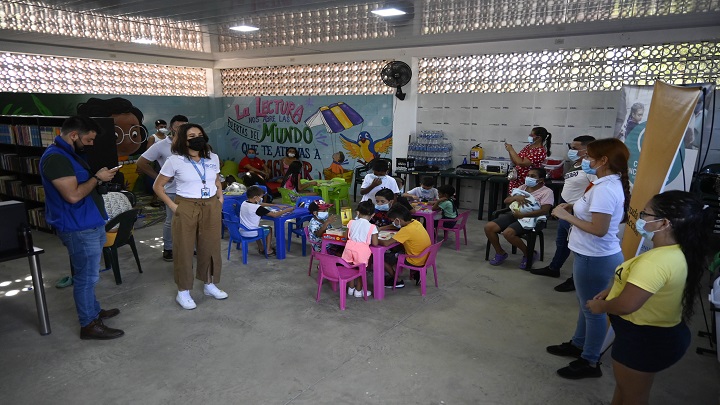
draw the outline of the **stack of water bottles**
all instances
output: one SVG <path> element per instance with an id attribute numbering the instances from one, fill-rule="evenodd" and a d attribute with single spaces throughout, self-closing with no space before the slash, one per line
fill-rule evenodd
<path id="1" fill-rule="evenodd" d="M 408 158 L 415 159 L 415 167 L 420 166 L 437 166 L 441 171 L 452 167 L 452 144 L 446 140 L 443 131 L 433 130 L 428 130 L 419 132 L 414 142 L 409 143 Z"/>

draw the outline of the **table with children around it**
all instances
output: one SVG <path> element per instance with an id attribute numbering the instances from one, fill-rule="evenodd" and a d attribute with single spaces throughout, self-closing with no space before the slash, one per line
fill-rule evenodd
<path id="1" fill-rule="evenodd" d="M 432 207 L 435 205 L 431 202 L 414 202 L 410 204 L 415 208 L 415 213 L 411 214 L 415 217 L 420 217 L 424 218 L 425 223 L 425 227 L 429 235 L 431 243 L 434 244 L 435 242 L 435 220 L 443 217 L 441 211 L 433 211 Z"/>
<path id="2" fill-rule="evenodd" d="M 370 249 L 372 253 L 373 262 L 372 266 L 373 276 L 373 293 L 372 297 L 378 300 L 383 300 L 385 293 L 385 286 L 384 255 L 386 251 L 401 244 L 397 242 L 387 246 L 378 245 L 376 246 L 370 245 Z M 347 241 L 347 229 L 345 228 L 327 230 L 323 235 L 321 247 L 321 252 L 325 253 L 327 245 L 334 244 L 344 246 Z M 393 231 L 379 231 L 378 240 L 389 240 L 397 233 Z"/>
<path id="3" fill-rule="evenodd" d="M 276 240 L 276 255 L 277 259 L 281 260 L 285 259 L 287 250 L 286 245 L 286 222 L 290 220 L 310 215 L 308 208 L 296 207 L 293 211 L 282 215 L 278 217 L 264 216 L 261 219 L 272 221 L 274 225 L 274 232 Z M 281 209 L 288 207 L 287 205 L 278 204 L 274 204 L 274 207 Z"/>

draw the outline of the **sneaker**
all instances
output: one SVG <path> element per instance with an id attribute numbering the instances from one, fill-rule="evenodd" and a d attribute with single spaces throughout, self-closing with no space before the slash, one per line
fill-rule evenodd
<path id="1" fill-rule="evenodd" d="M 497 266 L 501 264 L 507 259 L 509 255 L 506 253 L 504 254 L 495 254 L 495 256 L 491 261 L 490 259 L 490 264 L 494 266 Z"/>
<path id="2" fill-rule="evenodd" d="M 549 266 L 547 266 L 539 269 L 532 269 L 531 268 L 530 273 L 535 275 L 539 275 L 557 278 L 560 277 L 560 271 L 551 269 Z"/>
<path id="3" fill-rule="evenodd" d="M 574 357 L 579 359 L 581 355 L 583 350 L 572 344 L 572 341 L 568 341 L 563 343 L 559 345 L 555 345 L 549 346 L 546 349 L 548 353 L 558 356 L 570 357 Z"/>
<path id="4" fill-rule="evenodd" d="M 572 362 L 566 367 L 557 370 L 557 374 L 563 378 L 577 380 L 575 379 L 592 378 L 597 378 L 602 376 L 602 371 L 600 367 L 601 363 L 597 363 L 595 366 L 591 366 L 588 360 L 581 358 Z"/>
<path id="5" fill-rule="evenodd" d="M 162 256 L 164 261 L 168 262 L 172 262 L 173 260 L 173 251 L 171 250 L 163 250 L 163 252 Z"/>
<path id="6" fill-rule="evenodd" d="M 416 286 L 420 285 L 420 281 L 421 281 L 419 272 L 412 272 L 411 275 L 411 279 L 414 280 L 415 280 L 415 284 Z"/>
<path id="7" fill-rule="evenodd" d="M 385 280 L 385 288 L 389 289 L 393 288 L 393 277 L 386 277 Z M 405 285 L 403 280 L 397 280 L 399 281 L 395 284 L 395 288 L 404 288 Z"/>
<path id="8" fill-rule="evenodd" d="M 211 296 L 215 298 L 215 299 L 222 300 L 227 298 L 228 294 L 222 290 L 218 289 L 213 283 L 209 283 L 204 285 L 204 294 L 207 296 Z"/>
<path id="9" fill-rule="evenodd" d="M 560 292 L 568 292 L 575 291 L 575 289 L 573 277 L 570 277 L 564 282 L 553 288 L 557 291 Z"/>
<path id="10" fill-rule="evenodd" d="M 355 290 L 354 293 L 354 297 L 358 298 L 362 298 L 363 296 L 363 290 Z M 368 297 L 372 296 L 372 292 L 370 291 L 366 291 L 366 293 L 367 297 Z"/>
<path id="11" fill-rule="evenodd" d="M 183 308 L 189 310 L 195 309 L 196 305 L 190 294 L 188 290 L 183 291 L 179 291 L 176 297 L 176 302 Z"/>
<path id="12" fill-rule="evenodd" d="M 355 292 L 356 294 L 356 289 L 352 287 L 348 287 L 348 296 L 354 296 Z"/>
<path id="13" fill-rule="evenodd" d="M 520 269 L 524 270 L 528 270 L 527 267 L 527 256 L 523 256 L 523 257 L 519 266 Z M 537 251 L 535 251 L 533 252 L 532 261 L 535 262 L 539 259 L 539 255 Z"/>

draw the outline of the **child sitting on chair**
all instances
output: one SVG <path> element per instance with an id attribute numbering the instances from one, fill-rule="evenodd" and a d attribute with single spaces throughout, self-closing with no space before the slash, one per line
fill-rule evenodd
<path id="1" fill-rule="evenodd" d="M 385 228 L 392 229 L 391 225 L 392 221 L 387 218 L 387 212 L 393 207 L 400 204 L 414 214 L 415 210 L 405 197 L 401 197 L 394 194 L 392 190 L 385 188 L 378 191 L 375 196 L 375 212 L 370 222 L 382 229 Z"/>
<path id="2" fill-rule="evenodd" d="M 337 216 L 329 214 L 328 209 L 333 206 L 320 199 L 312 202 L 309 204 L 308 209 L 313 216 L 308 225 L 308 232 L 312 248 L 317 252 L 321 252 L 322 239 L 323 235 L 328 229 L 333 229 L 332 224 L 335 220 Z M 326 249 L 327 254 L 338 256 L 342 253 L 342 247 L 335 244 L 329 244 Z"/>
<path id="3" fill-rule="evenodd" d="M 286 173 L 281 182 L 283 188 L 291 190 L 291 201 L 295 202 L 297 198 L 301 195 L 309 196 L 313 195 L 317 195 L 317 193 L 312 192 L 312 187 L 318 184 L 314 181 L 310 181 L 303 183 L 300 182 L 300 176 L 303 165 L 301 161 L 295 161 L 290 164 Z M 310 190 L 306 189 L 310 188 Z"/>
<path id="4" fill-rule="evenodd" d="M 259 223 L 262 216 L 278 217 L 286 213 L 293 211 L 295 207 L 288 207 L 281 210 L 270 211 L 267 207 L 272 205 L 263 203 L 264 190 L 257 186 L 251 186 L 246 190 L 247 200 L 243 202 L 240 208 L 239 220 L 242 225 L 249 229 L 254 229 L 259 228 Z M 275 248 L 271 245 L 272 239 L 272 228 L 264 226 L 260 229 L 264 232 L 269 255 L 275 254 Z M 248 231 L 240 230 L 241 236 L 252 237 L 257 236 L 257 231 Z M 258 254 L 265 254 L 261 240 L 257 240 L 258 250 Z"/>
<path id="5" fill-rule="evenodd" d="M 348 230 L 347 242 L 342 257 L 345 261 L 351 264 L 364 264 L 368 266 L 372 254 L 369 245 L 378 246 L 378 231 L 377 227 L 368 221 L 374 213 L 374 206 L 372 202 L 368 201 L 359 203 L 356 213 L 358 217 L 347 224 Z M 348 295 L 360 298 L 363 297 L 363 288 L 361 278 L 356 278 L 348 288 Z M 372 295 L 371 291 L 366 291 L 368 297 Z"/>
<path id="6" fill-rule="evenodd" d="M 432 208 L 433 211 L 442 211 L 442 219 L 454 219 L 458 217 L 457 203 L 454 197 L 455 193 L 454 187 L 448 184 L 440 186 L 437 191 L 440 198 L 435 202 Z M 445 221 L 443 226 L 447 228 L 451 228 L 455 226 L 456 221 Z M 435 220 L 435 226 L 437 227 L 439 221 Z"/>
<path id="7" fill-rule="evenodd" d="M 411 212 L 401 205 L 396 205 L 388 211 L 387 216 L 392 222 L 392 224 L 398 231 L 392 238 L 378 241 L 380 245 L 387 246 L 397 242 L 402 244 L 402 248 L 394 252 L 393 249 L 387 251 L 384 256 L 385 262 L 385 270 L 387 274 L 385 281 L 385 288 L 392 288 L 395 274 L 395 267 L 397 263 L 397 258 L 396 254 L 403 249 L 406 254 L 410 256 L 419 255 L 432 244 L 428 233 L 422 224 L 412 218 Z M 411 266 L 421 267 L 425 264 L 427 257 L 421 257 L 419 258 L 407 258 L 405 263 Z M 404 288 L 404 280 L 399 280 L 394 288 Z M 419 277 L 415 279 L 419 284 Z"/>
<path id="8" fill-rule="evenodd" d="M 339 151 L 332 155 L 333 162 L 331 164 L 329 168 L 330 172 L 336 174 L 341 174 L 345 172 L 345 170 L 342 166 L 342 164 L 345 160 L 345 156 L 343 152 Z"/>
<path id="9" fill-rule="evenodd" d="M 529 253 L 533 253 L 533 261 L 537 260 L 538 253 L 527 251 L 527 247 L 520 236 L 528 232 L 518 220 L 525 218 L 536 218 L 550 213 L 554 203 L 554 193 L 543 184 L 547 171 L 543 168 L 531 168 L 526 176 L 525 184 L 513 190 L 510 196 L 505 199 L 504 203 L 511 206 L 511 212 L 502 215 L 486 224 L 484 229 L 488 240 L 496 252 L 495 257 L 489 263 L 495 266 L 502 264 L 509 256 L 500 244 L 498 234 L 502 233 L 506 240 L 516 247 L 524 254 L 519 267 L 525 271 Z M 527 197 L 528 192 L 532 198 Z"/>
<path id="10" fill-rule="evenodd" d="M 439 196 L 439 190 L 435 188 L 435 178 L 430 176 L 423 178 L 420 186 L 414 188 L 403 195 L 403 196 L 417 200 L 425 202 L 430 201 L 434 201 L 438 200 Z"/>

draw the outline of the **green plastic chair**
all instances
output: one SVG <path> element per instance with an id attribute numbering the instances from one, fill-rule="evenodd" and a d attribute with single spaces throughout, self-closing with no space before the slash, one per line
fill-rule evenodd
<path id="1" fill-rule="evenodd" d="M 351 185 L 350 183 L 347 183 L 343 180 L 342 182 L 338 182 L 339 184 L 330 191 L 328 196 L 330 201 L 333 201 L 336 211 L 336 215 L 340 216 L 341 201 L 347 201 L 348 207 L 352 203 L 350 202 L 349 189 Z"/>
<path id="2" fill-rule="evenodd" d="M 283 187 L 279 187 L 278 190 L 281 195 L 282 201 L 283 204 L 290 205 L 294 205 L 291 196 L 293 193 L 293 191 L 285 188 Z"/>

